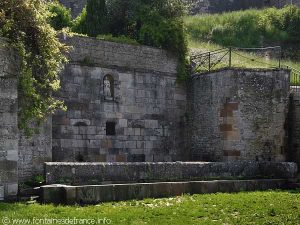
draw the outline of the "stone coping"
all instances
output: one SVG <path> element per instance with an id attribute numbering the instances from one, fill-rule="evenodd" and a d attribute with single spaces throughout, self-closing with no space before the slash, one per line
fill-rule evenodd
<path id="1" fill-rule="evenodd" d="M 297 173 L 297 164 L 293 163 L 255 162 L 239 161 L 237 162 L 164 162 L 152 163 L 148 162 L 132 163 L 57 163 L 45 163 L 46 183 L 51 184 L 91 185 L 96 184 L 119 183 L 133 183 L 183 181 L 222 179 L 229 179 L 270 178 L 291 179 L 295 177 Z"/>

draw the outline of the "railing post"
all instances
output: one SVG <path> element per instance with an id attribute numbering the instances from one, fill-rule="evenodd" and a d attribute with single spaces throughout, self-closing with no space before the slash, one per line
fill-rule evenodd
<path id="1" fill-rule="evenodd" d="M 280 46 L 280 50 L 279 55 L 280 53 L 279 58 L 279 68 L 281 68 L 281 64 L 282 50 Z"/>
<path id="2" fill-rule="evenodd" d="M 230 45 L 229 50 L 229 68 L 231 68 L 232 64 L 232 48 Z"/>
<path id="3" fill-rule="evenodd" d="M 211 52 L 209 52 L 209 73 L 211 70 Z"/>

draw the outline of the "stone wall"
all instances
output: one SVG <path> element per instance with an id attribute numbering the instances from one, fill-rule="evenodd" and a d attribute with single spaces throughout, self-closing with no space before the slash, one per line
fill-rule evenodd
<path id="1" fill-rule="evenodd" d="M 44 162 L 52 162 L 52 121 L 51 116 L 45 123 L 39 126 L 39 130 L 37 134 L 35 134 L 31 137 L 28 137 L 22 133 L 19 138 L 19 159 L 18 163 L 19 173 L 19 182 L 23 182 L 27 181 L 31 179 L 35 176 L 44 174 Z"/>
<path id="2" fill-rule="evenodd" d="M 9 200 L 16 197 L 18 190 L 18 140 L 17 117 L 17 113 L 18 109 L 17 104 L 17 76 L 19 69 L 19 60 L 15 51 L 12 50 L 5 39 L 0 38 L 0 200 Z"/>
<path id="3" fill-rule="evenodd" d="M 291 95 L 288 119 L 288 129 L 289 141 L 288 156 L 288 160 L 292 162 L 296 162 L 300 168 L 300 93 L 298 87 L 293 91 Z"/>
<path id="4" fill-rule="evenodd" d="M 269 178 L 280 178 L 285 179 L 294 178 L 297 173 L 297 165 L 294 163 L 254 162 L 241 161 L 239 162 L 213 162 L 209 163 L 197 162 L 152 163 L 45 163 L 46 183 L 50 184 L 87 185 L 93 185 L 117 183 L 154 182 L 198 181 L 203 180 L 236 178 L 238 179 Z"/>
<path id="5" fill-rule="evenodd" d="M 289 71 L 283 70 L 226 69 L 202 75 L 193 75 L 189 89 L 188 126 L 189 148 L 191 152 L 191 159 L 197 161 L 251 160 L 258 161 L 285 161 L 285 142 L 286 136 L 284 128 L 286 119 L 289 90 Z"/>
<path id="6" fill-rule="evenodd" d="M 186 103 L 185 89 L 176 83 L 176 74 L 177 60 L 165 51 L 144 46 L 136 46 L 96 40 L 96 39 L 75 36 L 71 38 L 67 37 L 63 41 L 74 48 L 69 55 L 70 62 L 61 75 L 62 89 L 58 96 L 65 101 L 68 108 L 67 112 L 58 112 L 53 118 L 53 161 L 83 161 L 106 162 L 165 161 L 184 160 L 182 150 L 184 149 L 183 130 L 183 117 L 185 113 Z M 110 79 L 112 96 L 107 99 L 104 93 L 104 80 L 106 76 Z M 113 133 L 109 133 L 112 127 Z"/>

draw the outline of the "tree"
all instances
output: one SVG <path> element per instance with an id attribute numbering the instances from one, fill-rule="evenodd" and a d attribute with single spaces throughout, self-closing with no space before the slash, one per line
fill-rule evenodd
<path id="1" fill-rule="evenodd" d="M 100 34 L 103 34 L 107 32 L 106 28 L 107 26 L 107 22 L 106 24 L 107 17 L 106 0 L 89 0 L 87 1 L 86 12 L 86 31 L 88 35 L 94 37 Z"/>
<path id="2" fill-rule="evenodd" d="M 57 91 L 60 87 L 60 81 L 58 75 L 63 62 L 67 61 L 63 53 L 67 48 L 59 42 L 55 31 L 48 23 L 49 14 L 46 3 L 42 0 L 0 0 L 0 35 L 8 38 L 13 46 L 17 48 L 22 59 L 21 72 L 19 76 L 19 128 L 24 129 L 28 135 L 31 130 L 28 125 L 32 122 L 40 122 L 44 120 L 46 116 L 52 113 L 59 108 L 63 108 L 63 103 L 52 97 L 53 92 Z"/>
<path id="3" fill-rule="evenodd" d="M 50 2 L 48 6 L 49 10 L 52 14 L 49 19 L 49 22 L 53 28 L 57 30 L 61 30 L 62 28 L 71 27 L 72 25 L 72 18 L 70 9 L 67 9 L 56 0 L 57 1 Z"/>

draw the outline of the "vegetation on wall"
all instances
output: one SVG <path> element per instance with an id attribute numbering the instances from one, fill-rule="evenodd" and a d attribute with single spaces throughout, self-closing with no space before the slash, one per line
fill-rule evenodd
<path id="1" fill-rule="evenodd" d="M 60 88 L 60 82 L 58 74 L 62 64 L 66 60 L 62 53 L 67 49 L 57 39 L 55 30 L 48 24 L 48 19 L 50 15 L 46 4 L 40 0 L 2 0 L 0 3 L 0 35 L 9 39 L 12 45 L 17 48 L 22 58 L 21 71 L 19 78 L 19 127 L 29 133 L 31 130 L 28 125 L 32 122 L 40 122 L 44 120 L 46 116 L 52 113 L 59 108 L 63 108 L 63 103 L 52 97 L 52 93 L 56 91 Z"/>
<path id="2" fill-rule="evenodd" d="M 52 14 L 48 19 L 51 26 L 56 30 L 61 30 L 62 28 L 71 27 L 73 26 L 73 23 L 70 9 L 68 9 L 61 5 L 58 1 L 59 0 L 54 0 L 48 4 L 48 8 L 49 10 Z"/>
<path id="3" fill-rule="evenodd" d="M 92 37 L 110 37 L 115 40 L 126 40 L 126 42 L 138 43 L 168 50 L 178 56 L 180 62 L 178 70 L 180 79 L 186 79 L 185 61 L 187 50 L 187 43 L 183 20 L 185 9 L 181 0 L 95 0 L 88 0 L 86 8 L 83 11 L 74 21 L 71 30 L 77 33 L 86 34 Z"/>
<path id="4" fill-rule="evenodd" d="M 221 45 L 226 46 L 255 47 L 265 45 L 269 45 L 291 43 L 300 43 L 300 8 L 289 5 L 282 9 L 270 8 L 262 10 L 250 10 L 227 13 L 201 16 L 201 15 L 185 17 L 185 21 L 188 33 L 193 40 L 197 40 L 211 42 Z"/>

